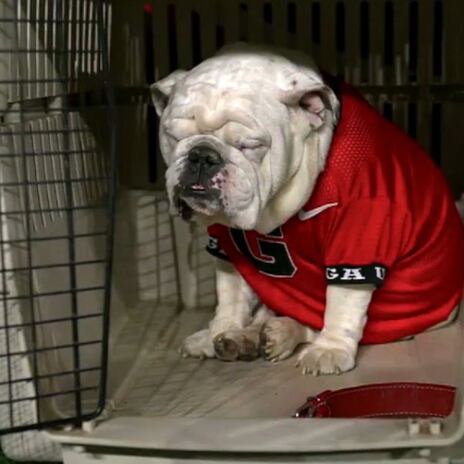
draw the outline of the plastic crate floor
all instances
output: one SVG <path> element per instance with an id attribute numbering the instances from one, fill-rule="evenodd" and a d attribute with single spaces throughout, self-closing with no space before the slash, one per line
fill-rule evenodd
<path id="1" fill-rule="evenodd" d="M 262 360 L 228 363 L 217 360 L 184 359 L 177 352 L 180 343 L 186 336 L 205 326 L 212 315 L 212 309 L 185 310 L 176 314 L 170 307 L 157 307 L 149 321 L 141 319 L 139 325 L 140 337 L 144 333 L 144 342 L 130 374 L 126 373 L 126 383 L 123 391 L 117 392 L 115 416 L 254 418 L 290 417 L 296 408 L 303 403 L 306 397 L 326 390 L 376 382 L 403 381 L 421 381 L 457 385 L 457 367 L 449 347 L 459 347 L 462 335 L 459 321 L 447 327 L 422 334 L 411 340 L 384 345 L 361 347 L 358 358 L 358 365 L 353 371 L 339 376 L 303 376 L 295 366 L 295 356 L 276 365 Z M 137 333 L 137 325 L 132 325 L 130 331 L 133 338 Z"/>

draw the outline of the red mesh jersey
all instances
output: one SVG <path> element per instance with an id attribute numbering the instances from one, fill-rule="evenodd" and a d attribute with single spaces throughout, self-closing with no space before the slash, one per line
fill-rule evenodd
<path id="1" fill-rule="evenodd" d="M 372 283 L 377 285 L 369 309 L 362 343 L 381 343 L 397 340 L 420 332 L 446 319 L 461 299 L 464 277 L 464 229 L 445 180 L 428 155 L 410 138 L 397 127 L 383 118 L 350 87 L 343 85 L 340 93 L 341 113 L 324 172 L 320 175 L 312 195 L 302 211 L 270 234 L 261 235 L 254 231 L 245 232 L 216 224 L 209 228 L 210 240 L 207 250 L 217 256 L 230 260 L 264 303 L 278 314 L 291 317 L 315 329 L 322 329 L 327 283 L 347 284 Z"/>

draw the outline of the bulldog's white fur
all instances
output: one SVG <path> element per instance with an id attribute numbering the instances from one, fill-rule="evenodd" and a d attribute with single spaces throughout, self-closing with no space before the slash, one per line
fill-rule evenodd
<path id="1" fill-rule="evenodd" d="M 167 165 L 166 182 L 171 208 L 204 224 L 220 223 L 234 227 L 268 233 L 296 214 L 309 199 L 319 175 L 324 168 L 338 114 L 339 104 L 333 91 L 325 85 L 317 68 L 309 58 L 298 53 L 241 44 L 228 48 L 188 72 L 179 70 L 151 87 L 155 107 L 160 117 L 160 148 Z M 289 318 L 276 318 L 272 312 L 260 304 L 253 291 L 229 263 L 218 262 L 217 273 L 218 303 L 215 316 L 207 328 L 187 338 L 181 349 L 184 356 L 217 357 L 225 360 L 252 359 L 261 351 L 268 360 L 276 361 L 290 356 L 299 344 L 307 344 L 297 358 L 304 373 L 327 374 L 343 372 L 353 368 L 358 345 L 366 320 L 367 309 L 374 289 L 371 285 L 352 287 L 329 285 L 327 289 L 327 304 L 323 329 L 319 334 Z M 216 152 L 225 165 L 210 180 L 208 188 L 221 193 L 203 198 L 187 195 L 182 187 L 182 177 L 189 168 L 189 154 L 195 147 L 206 147 Z"/>

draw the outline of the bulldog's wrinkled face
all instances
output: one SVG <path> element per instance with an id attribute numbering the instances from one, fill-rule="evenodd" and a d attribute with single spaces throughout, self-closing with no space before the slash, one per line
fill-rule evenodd
<path id="1" fill-rule="evenodd" d="M 302 168 L 302 161 L 305 156 L 313 156 L 315 177 L 324 166 L 325 153 L 307 153 L 305 146 L 309 138 L 327 125 L 332 126 L 335 119 L 333 111 L 335 96 L 323 83 L 319 74 L 311 63 L 296 63 L 268 50 L 241 45 L 205 61 L 189 72 L 178 71 L 151 86 L 156 109 L 160 117 L 160 148 L 167 165 L 166 182 L 171 208 L 187 220 L 197 217 L 247 230 L 256 228 L 264 212 L 283 188 L 292 182 Z"/>

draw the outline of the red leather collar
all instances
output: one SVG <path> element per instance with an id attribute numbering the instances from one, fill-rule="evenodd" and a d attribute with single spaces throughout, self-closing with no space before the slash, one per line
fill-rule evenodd
<path id="1" fill-rule="evenodd" d="M 328 390 L 307 399 L 306 403 L 297 410 L 293 417 L 300 418 L 316 417 L 321 418 L 398 418 L 421 417 L 447 417 L 453 410 L 456 388 L 451 386 L 422 383 L 399 382 L 397 383 L 387 383 L 371 384 L 332 391 Z"/>

